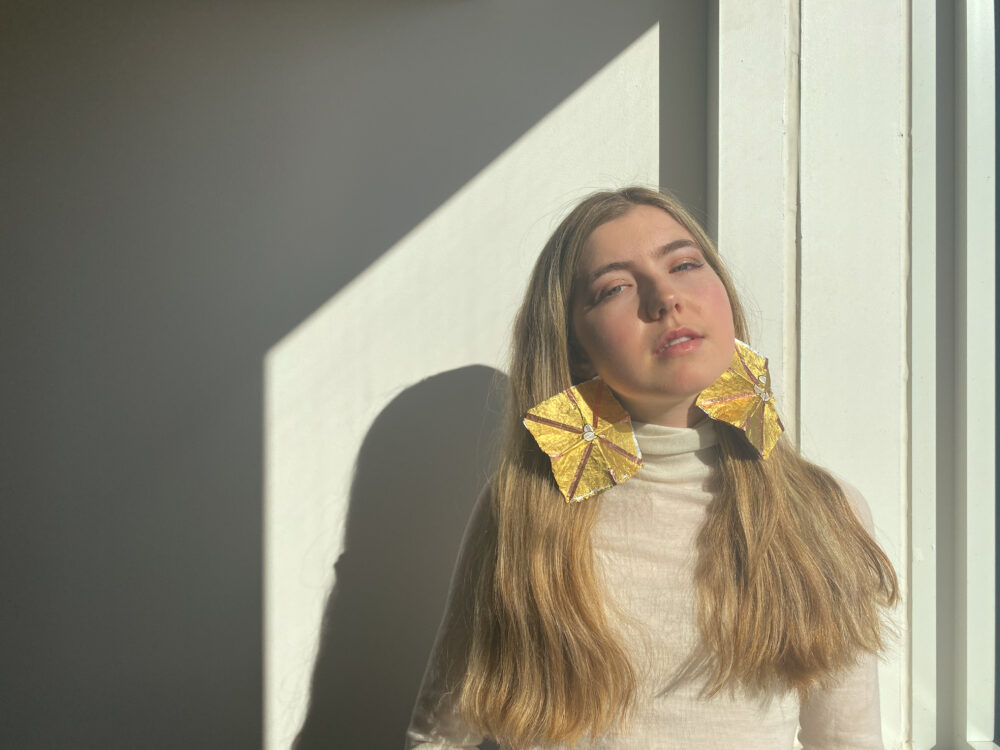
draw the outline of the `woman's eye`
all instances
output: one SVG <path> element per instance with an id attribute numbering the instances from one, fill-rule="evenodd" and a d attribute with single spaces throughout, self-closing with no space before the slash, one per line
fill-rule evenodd
<path id="1" fill-rule="evenodd" d="M 701 267 L 702 263 L 694 260 L 687 260 L 681 263 L 680 263 L 672 268 L 670 272 L 692 270 Z"/>
<path id="2" fill-rule="evenodd" d="M 625 285 L 623 284 L 619 284 L 604 290 L 598 295 L 598 302 L 606 298 L 617 295 L 624 289 Z"/>

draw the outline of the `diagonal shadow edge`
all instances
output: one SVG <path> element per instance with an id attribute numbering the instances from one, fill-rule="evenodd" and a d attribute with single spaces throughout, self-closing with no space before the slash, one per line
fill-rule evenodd
<path id="1" fill-rule="evenodd" d="M 345 508 L 342 489 L 348 485 L 351 465 L 344 461 L 358 452 L 364 426 L 372 423 L 385 403 L 407 385 L 440 372 L 478 363 L 498 368 L 515 305 L 534 255 L 550 228 L 540 220 L 525 221 L 544 207 L 550 222 L 583 193 L 597 187 L 635 182 L 657 183 L 659 137 L 658 26 L 654 25 L 423 222 L 271 349 L 265 359 L 265 746 L 280 747 L 297 731 L 308 696 L 308 672 L 313 663 L 324 598 L 331 589 L 332 562 L 342 551 Z"/>

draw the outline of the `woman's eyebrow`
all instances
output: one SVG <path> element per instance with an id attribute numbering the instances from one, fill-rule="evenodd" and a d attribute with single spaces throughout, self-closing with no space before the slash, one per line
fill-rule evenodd
<path id="1" fill-rule="evenodd" d="M 690 239 L 685 238 L 673 241 L 654 250 L 653 255 L 657 258 L 661 258 L 670 253 L 682 248 L 696 246 L 696 243 Z M 588 281 L 591 283 L 604 274 L 616 270 L 627 269 L 632 265 L 630 261 L 616 261 L 601 266 L 591 273 Z"/>

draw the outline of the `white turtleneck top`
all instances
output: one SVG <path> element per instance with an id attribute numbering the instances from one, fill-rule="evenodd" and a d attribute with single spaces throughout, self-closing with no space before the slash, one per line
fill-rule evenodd
<path id="1" fill-rule="evenodd" d="M 620 626 L 639 678 L 636 710 L 627 734 L 612 734 L 579 743 L 580 750 L 692 750 L 702 748 L 717 750 L 791 750 L 800 724 L 798 739 L 807 750 L 882 750 L 876 658 L 867 654 L 832 687 L 815 693 L 801 706 L 794 691 L 780 690 L 768 695 L 721 694 L 709 700 L 698 697 L 704 681 L 696 676 L 677 679 L 698 641 L 693 580 L 696 557 L 695 541 L 713 494 L 719 457 L 714 423 L 706 418 L 692 429 L 633 423 L 644 461 L 638 475 L 600 495 L 601 510 L 592 537 L 597 562 L 615 610 L 626 614 Z M 444 687 L 465 650 L 464 580 L 458 571 L 471 569 L 460 559 L 446 613 L 418 696 L 405 747 L 432 750 L 474 747 L 484 739 L 469 730 L 458 713 L 452 696 Z M 475 554 L 481 534 L 488 533 L 488 496 L 482 493 L 463 545 L 463 557 Z M 852 486 L 841 483 L 856 512 L 871 534 L 871 516 L 865 501 Z"/>

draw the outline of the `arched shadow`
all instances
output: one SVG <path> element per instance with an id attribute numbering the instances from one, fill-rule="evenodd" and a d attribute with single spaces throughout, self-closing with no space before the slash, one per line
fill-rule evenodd
<path id="1" fill-rule="evenodd" d="M 350 495 L 344 551 L 335 565 L 335 583 L 325 608 L 320 647 L 314 667 L 309 710 L 295 744 L 296 750 L 388 748 L 403 746 L 406 727 L 446 600 L 448 584 L 461 538 L 475 499 L 489 475 L 496 446 L 504 375 L 490 368 L 474 365 L 434 376 L 411 387 L 394 399 L 374 422 L 361 447 Z"/>

